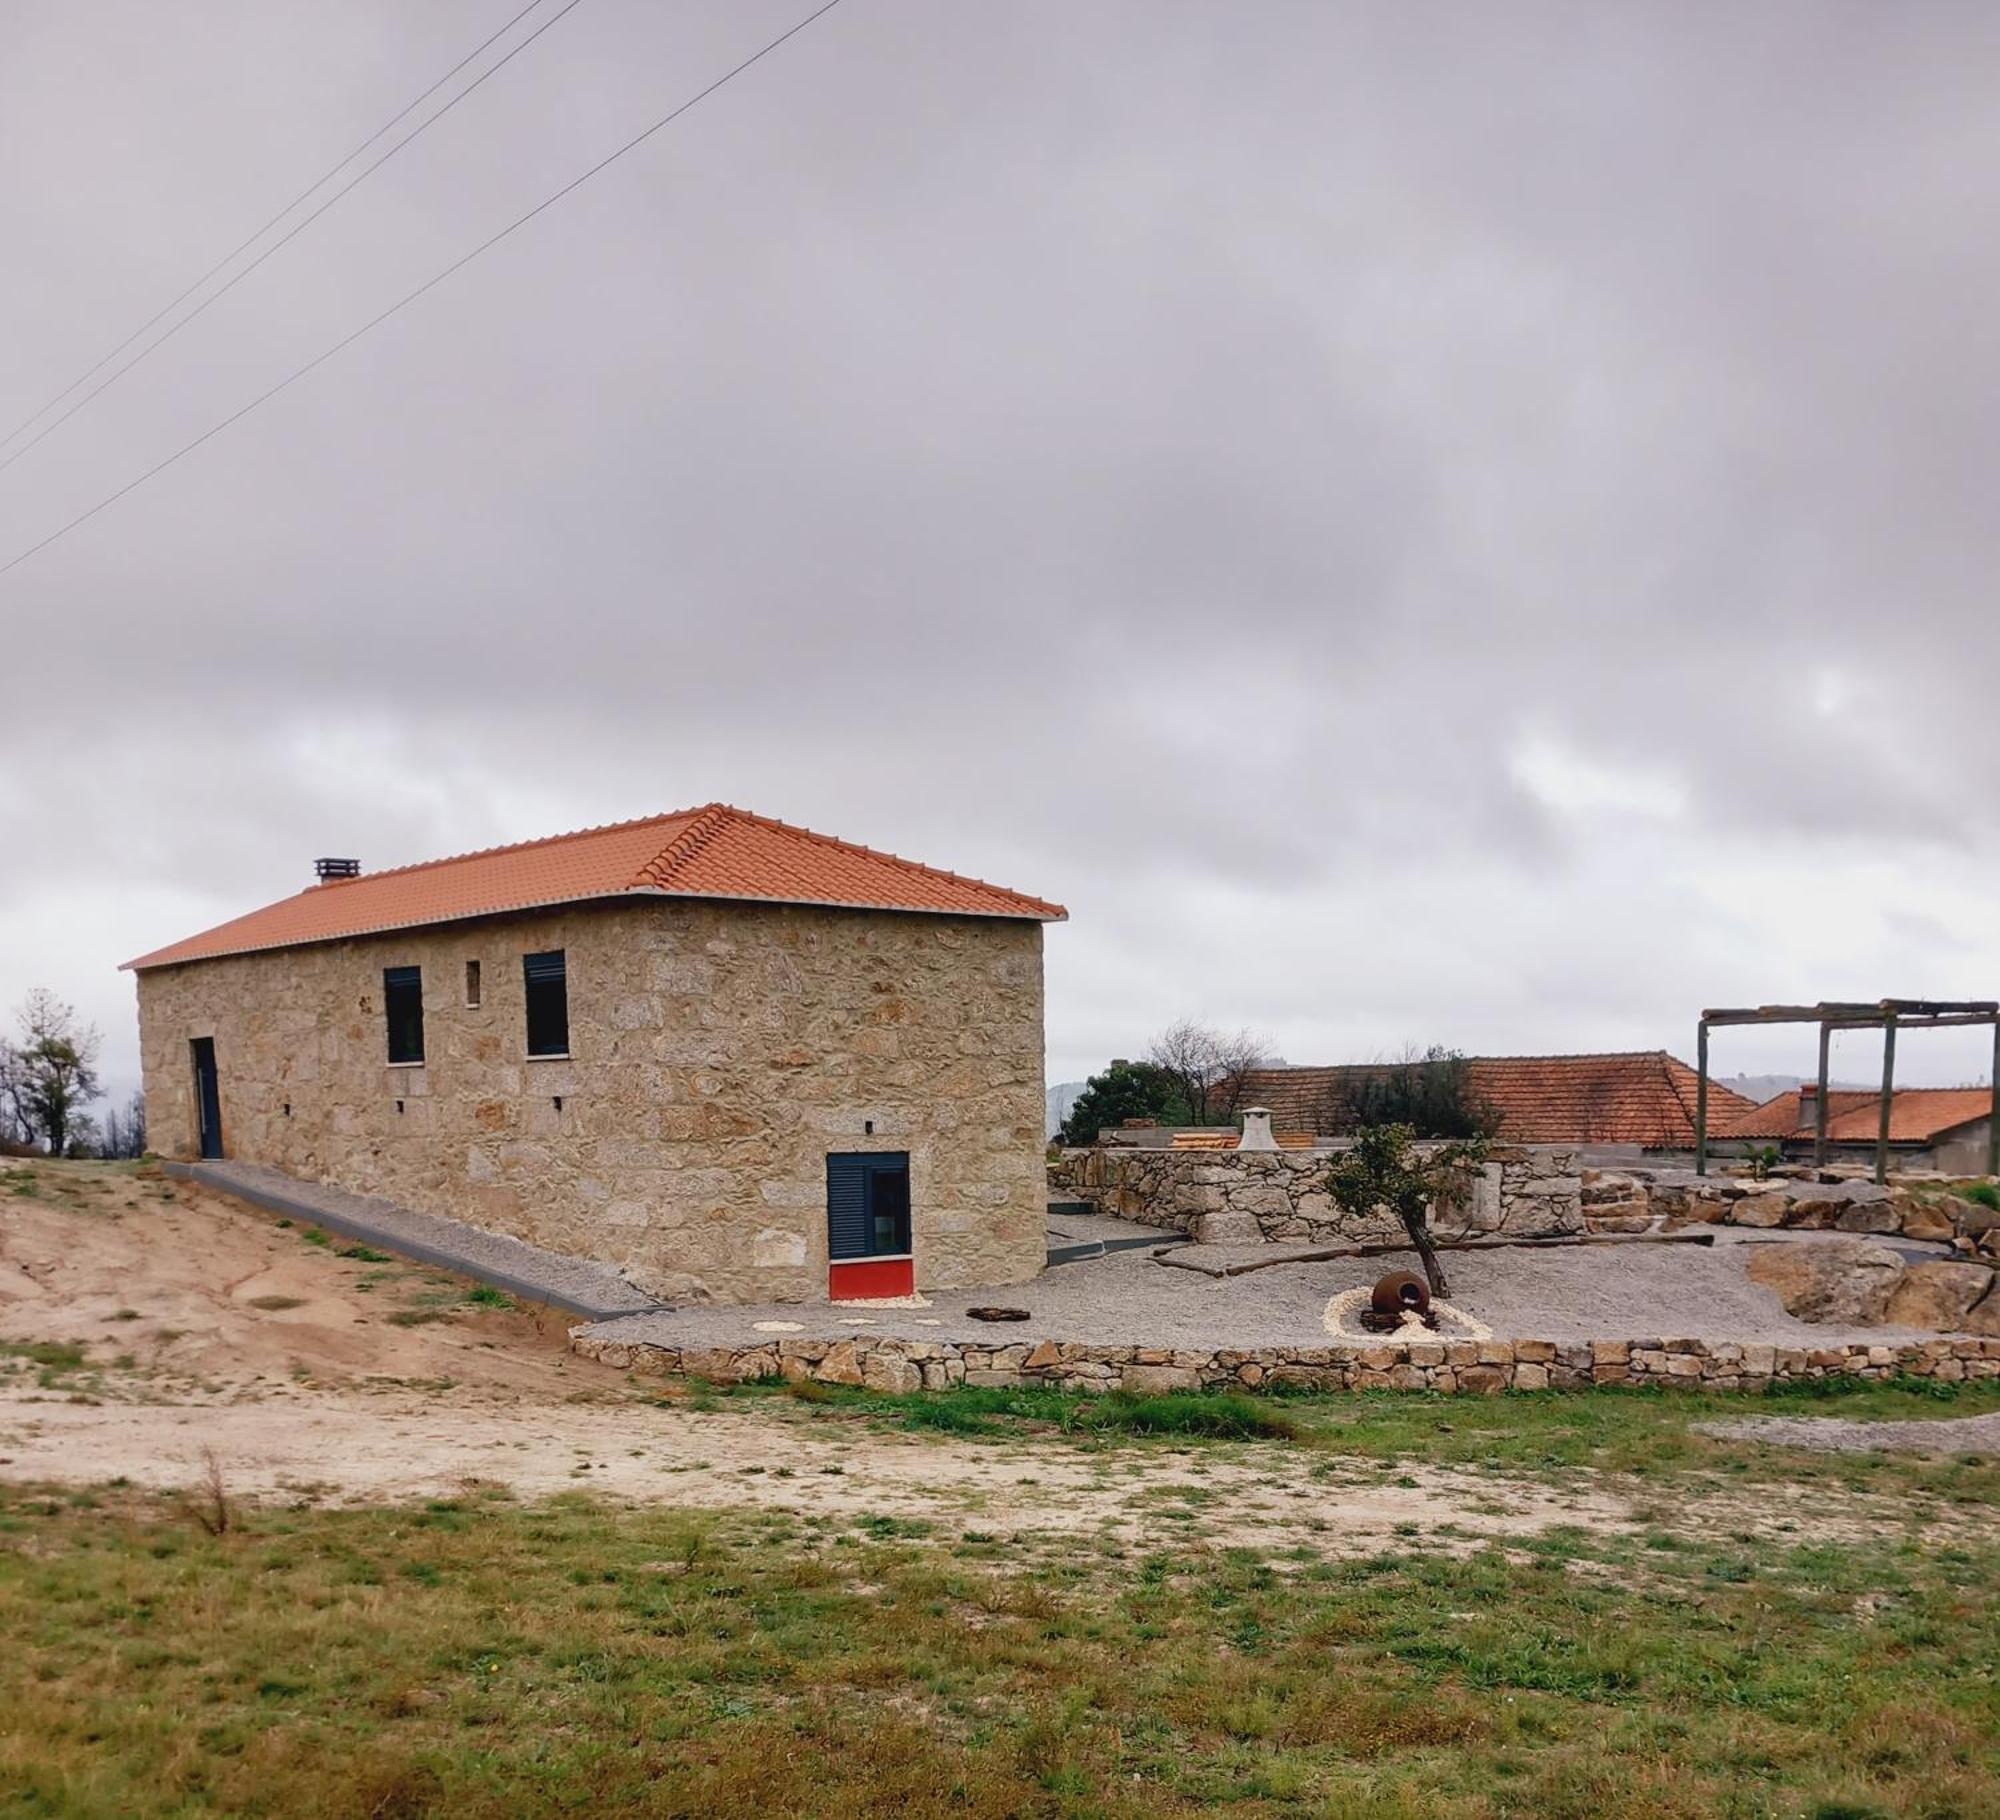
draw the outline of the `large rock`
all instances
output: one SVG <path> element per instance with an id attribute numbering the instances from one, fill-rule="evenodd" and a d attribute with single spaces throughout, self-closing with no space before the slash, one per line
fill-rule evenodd
<path id="1" fill-rule="evenodd" d="M 1961 1328 L 1964 1332 L 1990 1338 L 2000 1338 L 2000 1277 L 1996 1277 L 1993 1285 L 1981 1301 L 1976 1304 L 1965 1318 Z"/>
<path id="2" fill-rule="evenodd" d="M 1858 1238 L 1820 1242 L 1780 1242 L 1752 1247 L 1746 1265 L 1751 1279 L 1774 1292 L 1789 1313 L 1802 1321 L 1869 1326 L 1883 1322 L 1889 1300 L 1906 1270 L 1901 1254 Z"/>
<path id="3" fill-rule="evenodd" d="M 1885 1313 L 1887 1324 L 1959 1332 L 1973 1307 L 1986 1295 L 1994 1280 L 1994 1272 L 1981 1264 L 1934 1261 L 1908 1266 L 1890 1296 Z"/>

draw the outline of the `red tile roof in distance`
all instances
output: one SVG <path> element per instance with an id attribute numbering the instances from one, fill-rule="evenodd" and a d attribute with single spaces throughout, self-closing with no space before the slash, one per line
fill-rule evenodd
<path id="1" fill-rule="evenodd" d="M 585 900 L 634 894 L 743 900 L 1056 921 L 1067 918 L 1062 906 L 719 804 L 324 883 L 123 965 L 138 970 Z"/>
<path id="2" fill-rule="evenodd" d="M 1892 1097 L 1890 1135 L 1891 1143 L 1925 1143 L 1954 1128 L 1990 1116 L 1994 1100 L 1990 1089 L 1897 1089 Z M 1812 1140 L 1816 1134 L 1816 1112 L 1811 1095 L 1795 1089 L 1780 1094 L 1711 1134 L 1734 1138 Z M 1866 1090 L 1833 1089 L 1828 1093 L 1828 1135 L 1830 1142 L 1876 1142 L 1879 1130 L 1880 1093 Z"/>
<path id="3" fill-rule="evenodd" d="M 1499 1138 L 1510 1142 L 1634 1144 L 1654 1148 L 1692 1148 L 1697 1082 L 1695 1070 L 1663 1050 L 1604 1054 L 1467 1058 L 1469 1083 L 1475 1096 L 1491 1103 L 1500 1114 Z M 1360 1077 L 1382 1072 L 1393 1063 L 1253 1070 L 1245 1076 L 1241 1102 L 1265 1105 L 1287 1126 L 1336 1134 L 1352 1128 L 1347 1085 Z M 1750 1100 L 1710 1079 L 1710 1129 L 1751 1110 Z"/>

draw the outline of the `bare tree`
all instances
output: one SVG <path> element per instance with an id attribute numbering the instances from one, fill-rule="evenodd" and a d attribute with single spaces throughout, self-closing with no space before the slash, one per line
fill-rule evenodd
<path id="1" fill-rule="evenodd" d="M 122 1110 L 114 1105 L 104 1114 L 99 1154 L 106 1159 L 134 1159 L 144 1155 L 146 1148 L 145 1103 L 143 1093 L 134 1091 Z"/>
<path id="2" fill-rule="evenodd" d="M 1228 1035 L 1186 1018 L 1169 1026 L 1149 1047 L 1147 1060 L 1172 1079 L 1196 1124 L 1204 1125 L 1225 1120 L 1235 1113 L 1241 1096 L 1241 1076 L 1269 1050 L 1268 1039 L 1244 1029 Z"/>
<path id="3" fill-rule="evenodd" d="M 102 1038 L 94 1027 L 79 1024 L 73 1008 L 44 988 L 31 990 L 15 1014 L 21 1039 L 8 1048 L 5 1089 L 15 1116 L 32 1140 L 39 1137 L 52 1156 L 64 1156 L 74 1138 L 84 1137 L 85 1107 L 100 1094 L 95 1066 Z"/>

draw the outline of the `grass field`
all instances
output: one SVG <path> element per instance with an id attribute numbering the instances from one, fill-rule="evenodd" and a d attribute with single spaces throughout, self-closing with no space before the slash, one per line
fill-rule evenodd
<path id="1" fill-rule="evenodd" d="M 1990 1463 L 1823 1456 L 1707 1438 L 1692 1423 L 1745 1403 L 1638 1395 L 1294 1398 L 1268 1404 L 1268 1428 L 1203 1398 L 1111 1416 L 1029 1393 L 797 1400 L 765 1391 L 715 1395 L 716 1406 L 860 1435 L 882 1425 L 961 1446 L 968 1436 L 1149 1457 L 1308 1450 L 1329 1475 L 1452 1460 L 1507 1478 L 1614 1486 L 1645 1501 L 1645 1526 L 1620 1534 L 1558 1528 L 1499 1547 L 1419 1524 L 1367 1559 L 1204 1548 L 1198 1530 L 1164 1548 L 928 1525 L 894 1509 L 835 1520 L 814 1515 L 809 1487 L 792 1510 L 702 1514 L 598 1504 L 579 1493 L 525 1506 L 492 1491 L 416 1508 L 231 1508 L 112 1489 L 0 1493 L 0 1814 L 73 1816 L 1010 1815 L 1649 1816 L 2000 1816 L 2000 1468 Z M 1754 1404 L 1865 1416 L 1988 1410 L 2000 1394 L 1889 1389 Z M 1831 1504 L 1870 1513 L 1865 1530 L 1812 1523 Z M 1746 1499 L 1775 1521 L 1729 1526 Z"/>

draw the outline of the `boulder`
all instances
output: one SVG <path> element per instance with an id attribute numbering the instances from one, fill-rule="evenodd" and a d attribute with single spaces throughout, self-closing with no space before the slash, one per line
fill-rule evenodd
<path id="1" fill-rule="evenodd" d="M 1971 1310 L 1964 1319 L 1961 1331 L 1987 1338 L 2000 1338 L 2000 1278 L 1996 1278 L 1995 1285 Z"/>
<path id="2" fill-rule="evenodd" d="M 1791 1204 L 1788 1196 L 1781 1192 L 1763 1192 L 1738 1199 L 1729 1214 L 1729 1223 L 1752 1228 L 1770 1228 L 1782 1226 Z"/>
<path id="3" fill-rule="evenodd" d="M 1958 1229 L 1955 1215 L 1960 1204 L 1954 1197 L 1942 1197 L 1932 1194 L 1899 1193 L 1897 1197 L 1901 1232 L 1911 1239 L 1925 1241 L 1950 1241 Z"/>
<path id="4" fill-rule="evenodd" d="M 1990 1291 L 1995 1273 L 1980 1264 L 1933 1261 L 1908 1266 L 1888 1298 L 1885 1313 L 1886 1324 L 1943 1331 L 1960 1331 L 1972 1308 Z"/>
<path id="5" fill-rule="evenodd" d="M 1820 1242 L 1779 1242 L 1752 1248 L 1746 1266 L 1752 1280 L 1773 1291 L 1790 1314 L 1803 1321 L 1873 1326 L 1883 1321 L 1888 1302 L 1906 1268 L 1901 1254 L 1858 1238 Z"/>

